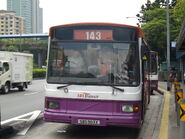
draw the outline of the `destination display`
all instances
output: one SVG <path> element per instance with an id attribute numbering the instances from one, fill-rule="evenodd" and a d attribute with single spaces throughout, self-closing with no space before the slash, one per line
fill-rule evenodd
<path id="1" fill-rule="evenodd" d="M 112 35 L 113 36 L 112 30 L 74 30 L 74 40 L 97 40 L 95 41 L 100 40 L 111 40 L 113 39 Z"/>

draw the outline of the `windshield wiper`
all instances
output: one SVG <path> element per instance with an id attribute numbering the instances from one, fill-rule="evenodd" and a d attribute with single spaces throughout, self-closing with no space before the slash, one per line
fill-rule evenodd
<path id="1" fill-rule="evenodd" d="M 124 89 L 119 88 L 113 85 L 107 84 L 100 84 L 103 85 L 108 86 L 112 87 L 112 88 L 122 92 L 124 92 Z"/>
<path id="2" fill-rule="evenodd" d="M 92 84 L 85 83 L 81 83 L 75 82 L 77 83 L 71 82 L 73 83 L 68 83 L 67 85 L 59 86 L 56 88 L 59 89 L 64 88 L 69 86 L 72 85 L 90 85 Z"/>
<path id="3" fill-rule="evenodd" d="M 57 89 L 65 88 L 66 87 L 71 85 L 73 84 L 69 84 L 62 86 L 58 86 Z"/>
<path id="4" fill-rule="evenodd" d="M 108 85 L 108 86 L 112 87 L 114 89 L 118 90 L 118 91 L 124 92 L 124 89 L 119 88 L 113 85 Z M 64 88 L 74 84 L 68 84 L 63 86 L 58 86 L 57 89 L 61 89 L 61 88 Z M 89 85 L 89 84 L 86 84 L 84 83 L 84 85 Z M 107 84 L 106 84 L 107 85 Z"/>
<path id="5" fill-rule="evenodd" d="M 110 85 L 112 88 L 122 92 L 124 92 L 124 89 L 119 88 L 112 85 Z"/>

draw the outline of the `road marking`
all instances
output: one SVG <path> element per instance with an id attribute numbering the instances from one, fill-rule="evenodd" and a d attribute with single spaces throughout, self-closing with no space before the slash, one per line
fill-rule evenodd
<path id="1" fill-rule="evenodd" d="M 26 124 L 24 125 L 26 125 L 23 130 L 18 132 L 17 135 L 25 135 L 29 129 L 32 125 L 39 115 L 41 111 L 34 111 L 31 117 L 28 119 Z"/>
<path id="2" fill-rule="evenodd" d="M 5 121 L 1 122 L 1 124 L 2 126 L 10 124 L 15 123 L 18 121 L 23 121 L 25 122 L 24 129 L 21 130 L 16 134 L 21 135 L 25 135 L 29 129 L 32 125 L 33 123 L 37 118 L 40 114 L 41 112 L 40 110 L 36 110 L 36 111 L 31 112 L 17 117 L 9 119 Z"/>
<path id="3" fill-rule="evenodd" d="M 34 93 L 30 93 L 24 94 L 25 96 L 37 94 L 39 92 L 32 92 Z"/>
<path id="4" fill-rule="evenodd" d="M 36 110 L 36 111 L 31 112 L 23 115 L 12 118 L 1 122 L 2 127 L 3 126 L 7 124 L 12 122 L 13 121 L 21 120 L 25 121 L 27 119 L 22 119 L 29 116 L 33 114 L 34 113 L 40 113 L 41 111 L 40 110 Z"/>
<path id="5" fill-rule="evenodd" d="M 164 100 L 165 102 L 164 103 L 162 116 L 160 128 L 158 139 L 168 139 L 168 132 L 169 118 L 169 112 L 170 98 L 170 92 L 165 90 L 166 89 L 158 88 L 160 91 L 164 92 L 165 96 L 165 100 Z"/>

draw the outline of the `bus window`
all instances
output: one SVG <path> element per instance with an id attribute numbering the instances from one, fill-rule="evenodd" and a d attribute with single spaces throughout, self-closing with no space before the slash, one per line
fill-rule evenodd
<path id="1" fill-rule="evenodd" d="M 157 57 L 155 55 L 151 55 L 151 74 L 157 74 L 158 67 L 156 66 L 158 66 L 157 63 Z"/>

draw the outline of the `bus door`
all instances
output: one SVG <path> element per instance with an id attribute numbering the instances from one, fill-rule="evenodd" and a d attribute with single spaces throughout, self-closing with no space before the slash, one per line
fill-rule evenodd
<path id="1" fill-rule="evenodd" d="M 147 44 L 143 43 L 142 48 L 142 79 L 143 85 L 142 100 L 143 106 L 143 110 L 144 112 L 148 103 L 149 105 L 150 99 L 150 77 L 149 73 L 150 69 L 150 61 L 149 48 L 145 45 Z"/>

